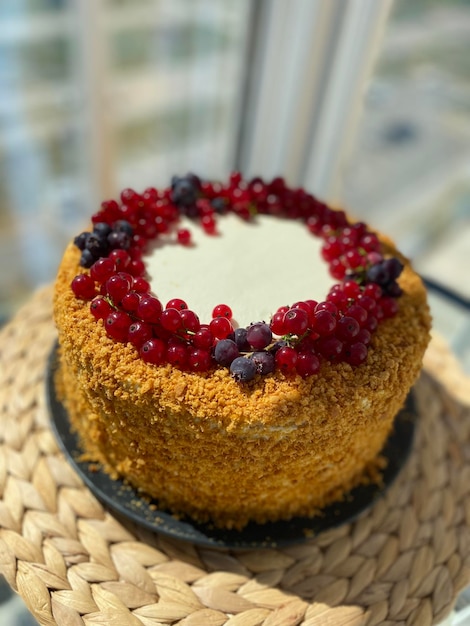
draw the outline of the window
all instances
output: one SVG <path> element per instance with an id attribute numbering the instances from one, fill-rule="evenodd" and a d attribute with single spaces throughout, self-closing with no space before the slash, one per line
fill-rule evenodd
<path id="1" fill-rule="evenodd" d="M 245 65 L 246 35 L 250 12 L 249 0 L 226 0 L 217 4 L 209 0 L 135 0 L 103 0 L 87 3 L 71 0 L 5 0 L 0 7 L 1 30 L 0 35 L 0 262 L 12 271 L 0 273 L 1 317 L 5 317 L 34 286 L 53 279 L 66 241 L 85 225 L 94 205 L 127 186 L 167 185 L 172 174 L 193 169 L 195 164 L 210 176 L 223 176 L 232 166 L 238 128 L 239 98 Z"/>
<path id="2" fill-rule="evenodd" d="M 470 318 L 469 313 L 470 285 L 466 269 L 470 252 L 470 88 L 469 75 L 470 42 L 468 35 L 470 24 L 470 2 L 463 0 L 450 0 L 444 3 L 432 0 L 396 0 L 386 28 L 380 55 L 365 95 L 364 108 L 353 148 L 342 172 L 341 200 L 357 214 L 391 235 L 425 277 L 438 284 L 439 290 L 431 289 L 430 294 L 435 329 L 445 337 L 466 368 L 470 371 Z"/>

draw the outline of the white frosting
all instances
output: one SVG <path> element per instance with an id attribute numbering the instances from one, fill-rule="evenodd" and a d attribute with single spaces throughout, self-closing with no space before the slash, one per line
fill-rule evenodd
<path id="1" fill-rule="evenodd" d="M 224 303 L 232 308 L 234 320 L 243 327 L 253 322 L 269 320 L 278 307 L 307 299 L 323 300 L 334 281 L 320 255 L 321 240 L 309 233 L 305 225 L 298 221 L 259 215 L 254 222 L 246 222 L 233 214 L 217 217 L 218 236 L 207 235 L 197 223 L 187 220 L 181 224 L 190 230 L 193 244 L 187 247 L 179 244 L 166 244 L 158 247 L 146 259 L 152 290 L 165 305 L 169 300 L 176 297 L 185 300 L 189 308 L 195 311 L 203 324 L 211 321 L 213 306 Z"/>

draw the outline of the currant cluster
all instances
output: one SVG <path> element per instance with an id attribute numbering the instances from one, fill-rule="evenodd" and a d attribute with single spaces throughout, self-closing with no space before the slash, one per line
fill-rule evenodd
<path id="1" fill-rule="evenodd" d="M 90 301 L 91 314 L 102 321 L 107 334 L 113 340 L 132 344 L 145 362 L 157 365 L 168 363 L 184 370 L 204 372 L 216 366 L 227 367 L 236 381 L 246 382 L 258 375 L 268 375 L 276 370 L 305 377 L 318 373 L 323 361 L 344 362 L 357 367 L 366 361 L 372 335 L 381 321 L 396 314 L 401 289 L 397 281 L 403 268 L 401 261 L 393 257 L 384 257 L 379 239 L 363 222 L 349 223 L 344 212 L 332 209 L 302 189 L 289 189 L 280 177 L 266 183 L 258 178 L 245 182 L 239 173 L 233 173 L 226 184 L 202 181 L 194 174 L 173 178 L 170 187 L 161 191 L 149 187 L 142 195 L 128 188 L 121 193 L 120 202 L 107 200 L 92 218 L 93 231 L 80 233 L 74 242 L 81 251 L 80 264 L 84 270 L 72 280 L 71 288 L 77 298 Z M 191 245 L 191 232 L 178 226 L 179 217 L 183 215 L 199 223 L 209 236 L 217 233 L 217 217 L 228 210 L 249 221 L 258 213 L 302 220 L 310 232 L 323 240 L 321 253 L 333 277 L 341 281 L 331 288 L 324 301 L 306 300 L 278 308 L 269 322 L 255 322 L 244 328 L 234 328 L 232 321 L 232 311 L 226 303 L 214 307 L 211 321 L 203 324 L 182 298 L 172 299 L 164 305 L 151 291 L 145 276 L 144 254 L 149 241 L 175 232 L 176 240 L 183 245 Z"/>
<path id="2" fill-rule="evenodd" d="M 366 280 L 371 283 L 375 283 L 379 285 L 385 294 L 395 298 L 401 296 L 402 290 L 397 281 L 403 269 L 403 263 L 398 259 L 394 257 L 379 260 L 368 268 L 366 272 Z"/>
<path id="3" fill-rule="evenodd" d="M 123 219 L 118 219 L 111 225 L 105 222 L 99 222 L 95 223 L 92 232 L 82 232 L 74 239 L 74 243 L 82 252 L 80 260 L 80 265 L 86 268 L 90 268 L 93 263 L 100 258 L 108 256 L 112 250 L 119 249 L 127 250 L 130 247 L 133 235 L 133 229 L 130 223 Z"/>

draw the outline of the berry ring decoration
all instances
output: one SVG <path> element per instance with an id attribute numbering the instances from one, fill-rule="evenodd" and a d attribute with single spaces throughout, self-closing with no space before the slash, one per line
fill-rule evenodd
<path id="1" fill-rule="evenodd" d="M 102 203 L 99 211 L 92 216 L 93 230 L 80 233 L 73 241 L 81 252 L 80 262 L 81 270 L 70 284 L 76 298 L 90 302 L 91 315 L 102 322 L 108 336 L 116 342 L 131 342 L 144 362 L 156 365 L 170 364 L 186 371 L 208 372 L 218 367 L 228 368 L 235 381 L 244 383 L 277 370 L 287 375 L 311 376 L 318 373 L 323 361 L 348 363 L 355 368 L 367 360 L 368 348 L 378 324 L 397 313 L 401 289 L 397 281 L 404 267 L 400 259 L 387 255 L 377 235 L 362 222 L 350 222 L 343 211 L 333 209 L 302 189 L 289 189 L 281 177 L 267 183 L 258 177 L 246 182 L 239 173 L 233 173 L 226 184 L 203 181 L 194 174 L 173 178 L 171 186 L 160 191 L 150 187 L 140 194 L 131 189 L 122 190 L 119 201 L 109 200 Z M 245 327 L 236 326 L 229 303 L 214 303 L 211 320 L 202 321 L 182 298 L 173 298 L 164 304 L 152 291 L 146 271 L 145 254 L 155 242 L 170 241 L 185 246 L 192 246 L 191 230 L 182 226 L 181 217 L 198 222 L 207 236 L 216 236 L 218 216 L 231 212 L 246 221 L 255 220 L 257 215 L 269 215 L 303 222 L 308 232 L 322 240 L 321 255 L 336 282 L 322 301 L 308 299 L 279 307 L 268 321 L 257 320 Z"/>

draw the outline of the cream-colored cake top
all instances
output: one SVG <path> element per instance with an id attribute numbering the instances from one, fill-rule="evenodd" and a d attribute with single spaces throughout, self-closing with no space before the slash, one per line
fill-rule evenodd
<path id="1" fill-rule="evenodd" d="M 199 225 L 189 220 L 183 220 L 181 226 L 190 229 L 193 245 L 187 247 L 176 244 L 159 246 L 146 259 L 148 272 L 151 278 L 152 289 L 164 304 L 171 299 L 176 297 L 184 299 L 189 307 L 197 312 L 202 322 L 210 322 L 213 306 L 222 303 L 228 304 L 232 309 L 235 321 L 242 326 L 258 321 L 268 321 L 278 307 L 308 299 L 323 300 L 335 281 L 329 274 L 327 265 L 322 260 L 320 255 L 321 239 L 311 235 L 303 222 L 261 215 L 251 222 L 247 222 L 235 215 L 229 214 L 218 219 L 218 236 L 207 235 Z"/>

